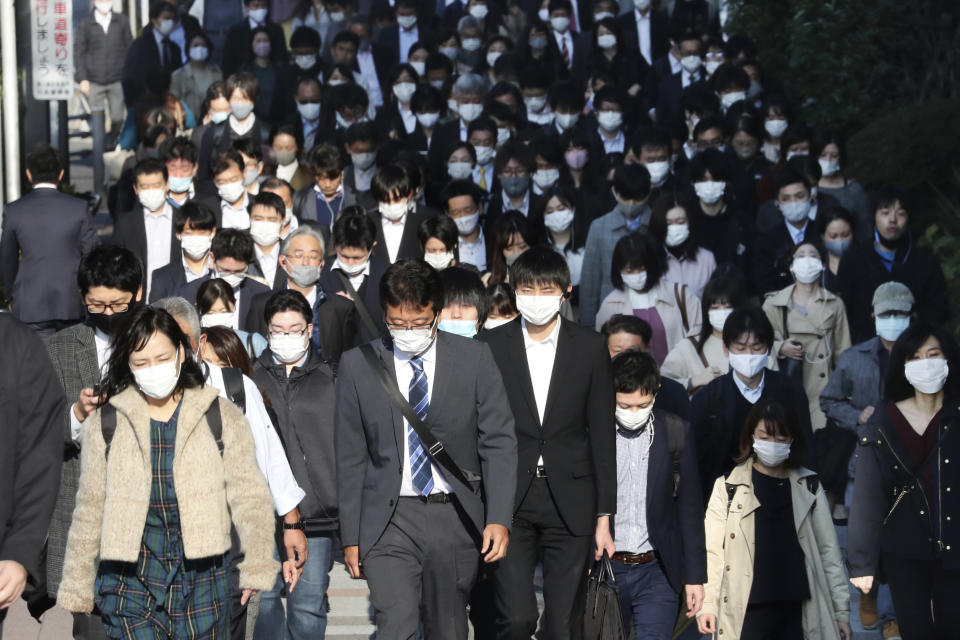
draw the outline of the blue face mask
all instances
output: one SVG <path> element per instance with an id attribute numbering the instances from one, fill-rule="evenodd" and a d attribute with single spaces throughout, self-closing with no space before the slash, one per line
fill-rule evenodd
<path id="1" fill-rule="evenodd" d="M 895 342 L 910 324 L 910 318 L 906 316 L 890 316 L 882 317 L 875 317 L 875 326 L 877 335 L 890 342 Z"/>
<path id="2" fill-rule="evenodd" d="M 192 177 L 175 177 L 171 176 L 169 179 L 169 187 L 171 192 L 178 193 L 185 193 L 189 191 L 192 183 Z"/>
<path id="3" fill-rule="evenodd" d="M 467 338 L 474 338 L 477 333 L 476 321 L 466 320 L 456 320 L 448 319 L 439 321 L 439 328 L 440 330 Z"/>

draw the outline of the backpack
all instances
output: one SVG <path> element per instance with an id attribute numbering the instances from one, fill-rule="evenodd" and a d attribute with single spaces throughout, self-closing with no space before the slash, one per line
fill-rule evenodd
<path id="1" fill-rule="evenodd" d="M 668 447 L 671 456 L 674 482 L 673 498 L 677 499 L 680 480 L 680 473 L 681 459 L 683 454 L 685 441 L 684 428 L 684 423 L 682 419 L 672 414 L 666 414 L 664 421 L 667 435 Z"/>
<path id="2" fill-rule="evenodd" d="M 101 407 L 101 430 L 105 445 L 105 458 L 109 455 L 110 446 L 117 427 L 117 413 L 116 408 L 108 403 Z M 219 453 L 222 457 L 224 446 L 222 440 L 222 419 L 220 411 L 219 402 L 214 401 L 206 411 L 205 417 L 210 430 L 216 442 Z"/>
<path id="3" fill-rule="evenodd" d="M 224 390 L 228 399 L 240 409 L 242 413 L 246 413 L 245 400 L 245 393 L 243 379 L 243 374 L 240 369 L 227 367 L 221 368 L 224 386 Z"/>

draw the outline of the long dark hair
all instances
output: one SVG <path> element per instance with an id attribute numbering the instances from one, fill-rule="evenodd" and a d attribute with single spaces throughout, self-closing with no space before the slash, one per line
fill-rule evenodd
<path id="1" fill-rule="evenodd" d="M 112 354 L 108 362 L 107 372 L 102 383 L 103 392 L 108 399 L 120 393 L 130 386 L 137 384 L 129 365 L 129 359 L 132 353 L 143 349 L 153 335 L 159 333 L 169 338 L 173 344 L 183 351 L 185 360 L 181 363 L 179 380 L 173 392 L 183 391 L 188 388 L 203 387 L 204 377 L 200 368 L 193 357 L 193 353 L 188 340 L 178 324 L 167 311 L 149 306 L 139 306 L 133 309 L 117 329 L 112 340 Z"/>
<path id="2" fill-rule="evenodd" d="M 664 243 L 665 249 L 676 257 L 692 261 L 696 259 L 700 245 L 697 238 L 697 216 L 699 212 L 699 206 L 694 197 L 682 192 L 668 192 L 660 195 L 653 204 L 649 227 L 649 233 Z M 665 246 L 668 225 L 666 219 L 668 212 L 675 208 L 680 208 L 684 210 L 689 228 L 689 237 L 681 244 L 673 248 Z"/>
<path id="3" fill-rule="evenodd" d="M 906 378 L 904 368 L 907 360 L 932 336 L 939 342 L 941 351 L 950 368 L 944 388 L 944 404 L 960 397 L 960 349 L 950 333 L 938 325 L 925 322 L 912 324 L 901 334 L 891 350 L 888 373 L 885 389 L 886 401 L 898 402 L 914 396 L 916 391 Z"/>
<path id="4" fill-rule="evenodd" d="M 713 330 L 708 318 L 710 308 L 714 303 L 725 302 L 735 309 L 743 305 L 746 300 L 746 290 L 741 274 L 735 266 L 722 265 L 713 275 L 703 290 L 701 307 L 704 321 L 697 339 L 697 349 L 701 354 L 705 343 L 712 334 Z"/>
<path id="5" fill-rule="evenodd" d="M 792 440 L 788 459 L 784 463 L 784 467 L 793 469 L 802 467 L 807 443 L 804 434 L 792 409 L 774 401 L 768 400 L 760 400 L 749 413 L 740 434 L 738 454 L 734 461 L 741 463 L 753 457 L 753 438 L 756 428 L 761 421 L 765 422 L 768 433 L 775 435 L 786 436 Z"/>

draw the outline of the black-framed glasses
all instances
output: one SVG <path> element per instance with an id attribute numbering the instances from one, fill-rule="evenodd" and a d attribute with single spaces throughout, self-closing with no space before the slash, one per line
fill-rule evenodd
<path id="1" fill-rule="evenodd" d="M 270 330 L 270 337 L 292 336 L 301 337 L 305 335 L 308 327 L 304 327 L 303 329 L 286 332 L 282 332 Z"/>
<path id="2" fill-rule="evenodd" d="M 109 309 L 113 313 L 121 313 L 126 311 L 129 309 L 130 303 L 113 303 L 109 304 L 99 303 L 85 303 L 85 306 L 89 313 L 101 314 Z"/>

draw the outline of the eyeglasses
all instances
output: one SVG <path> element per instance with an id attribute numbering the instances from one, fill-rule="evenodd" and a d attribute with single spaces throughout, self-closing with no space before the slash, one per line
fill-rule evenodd
<path id="1" fill-rule="evenodd" d="M 109 304 L 99 303 L 85 303 L 86 309 L 91 313 L 99 314 L 104 313 L 108 308 L 113 313 L 121 313 L 127 311 L 131 303 L 113 303 Z"/>
<path id="2" fill-rule="evenodd" d="M 388 329 L 395 331 L 419 331 L 432 329 L 436 321 L 436 318 L 428 324 L 424 324 L 409 326 L 399 325 L 391 323 L 385 323 Z"/>
<path id="3" fill-rule="evenodd" d="M 301 337 L 305 335 L 307 329 L 305 326 L 304 328 L 297 330 L 296 329 L 286 332 L 277 331 L 272 329 L 270 331 L 270 336 L 273 337 L 290 336 Z"/>

